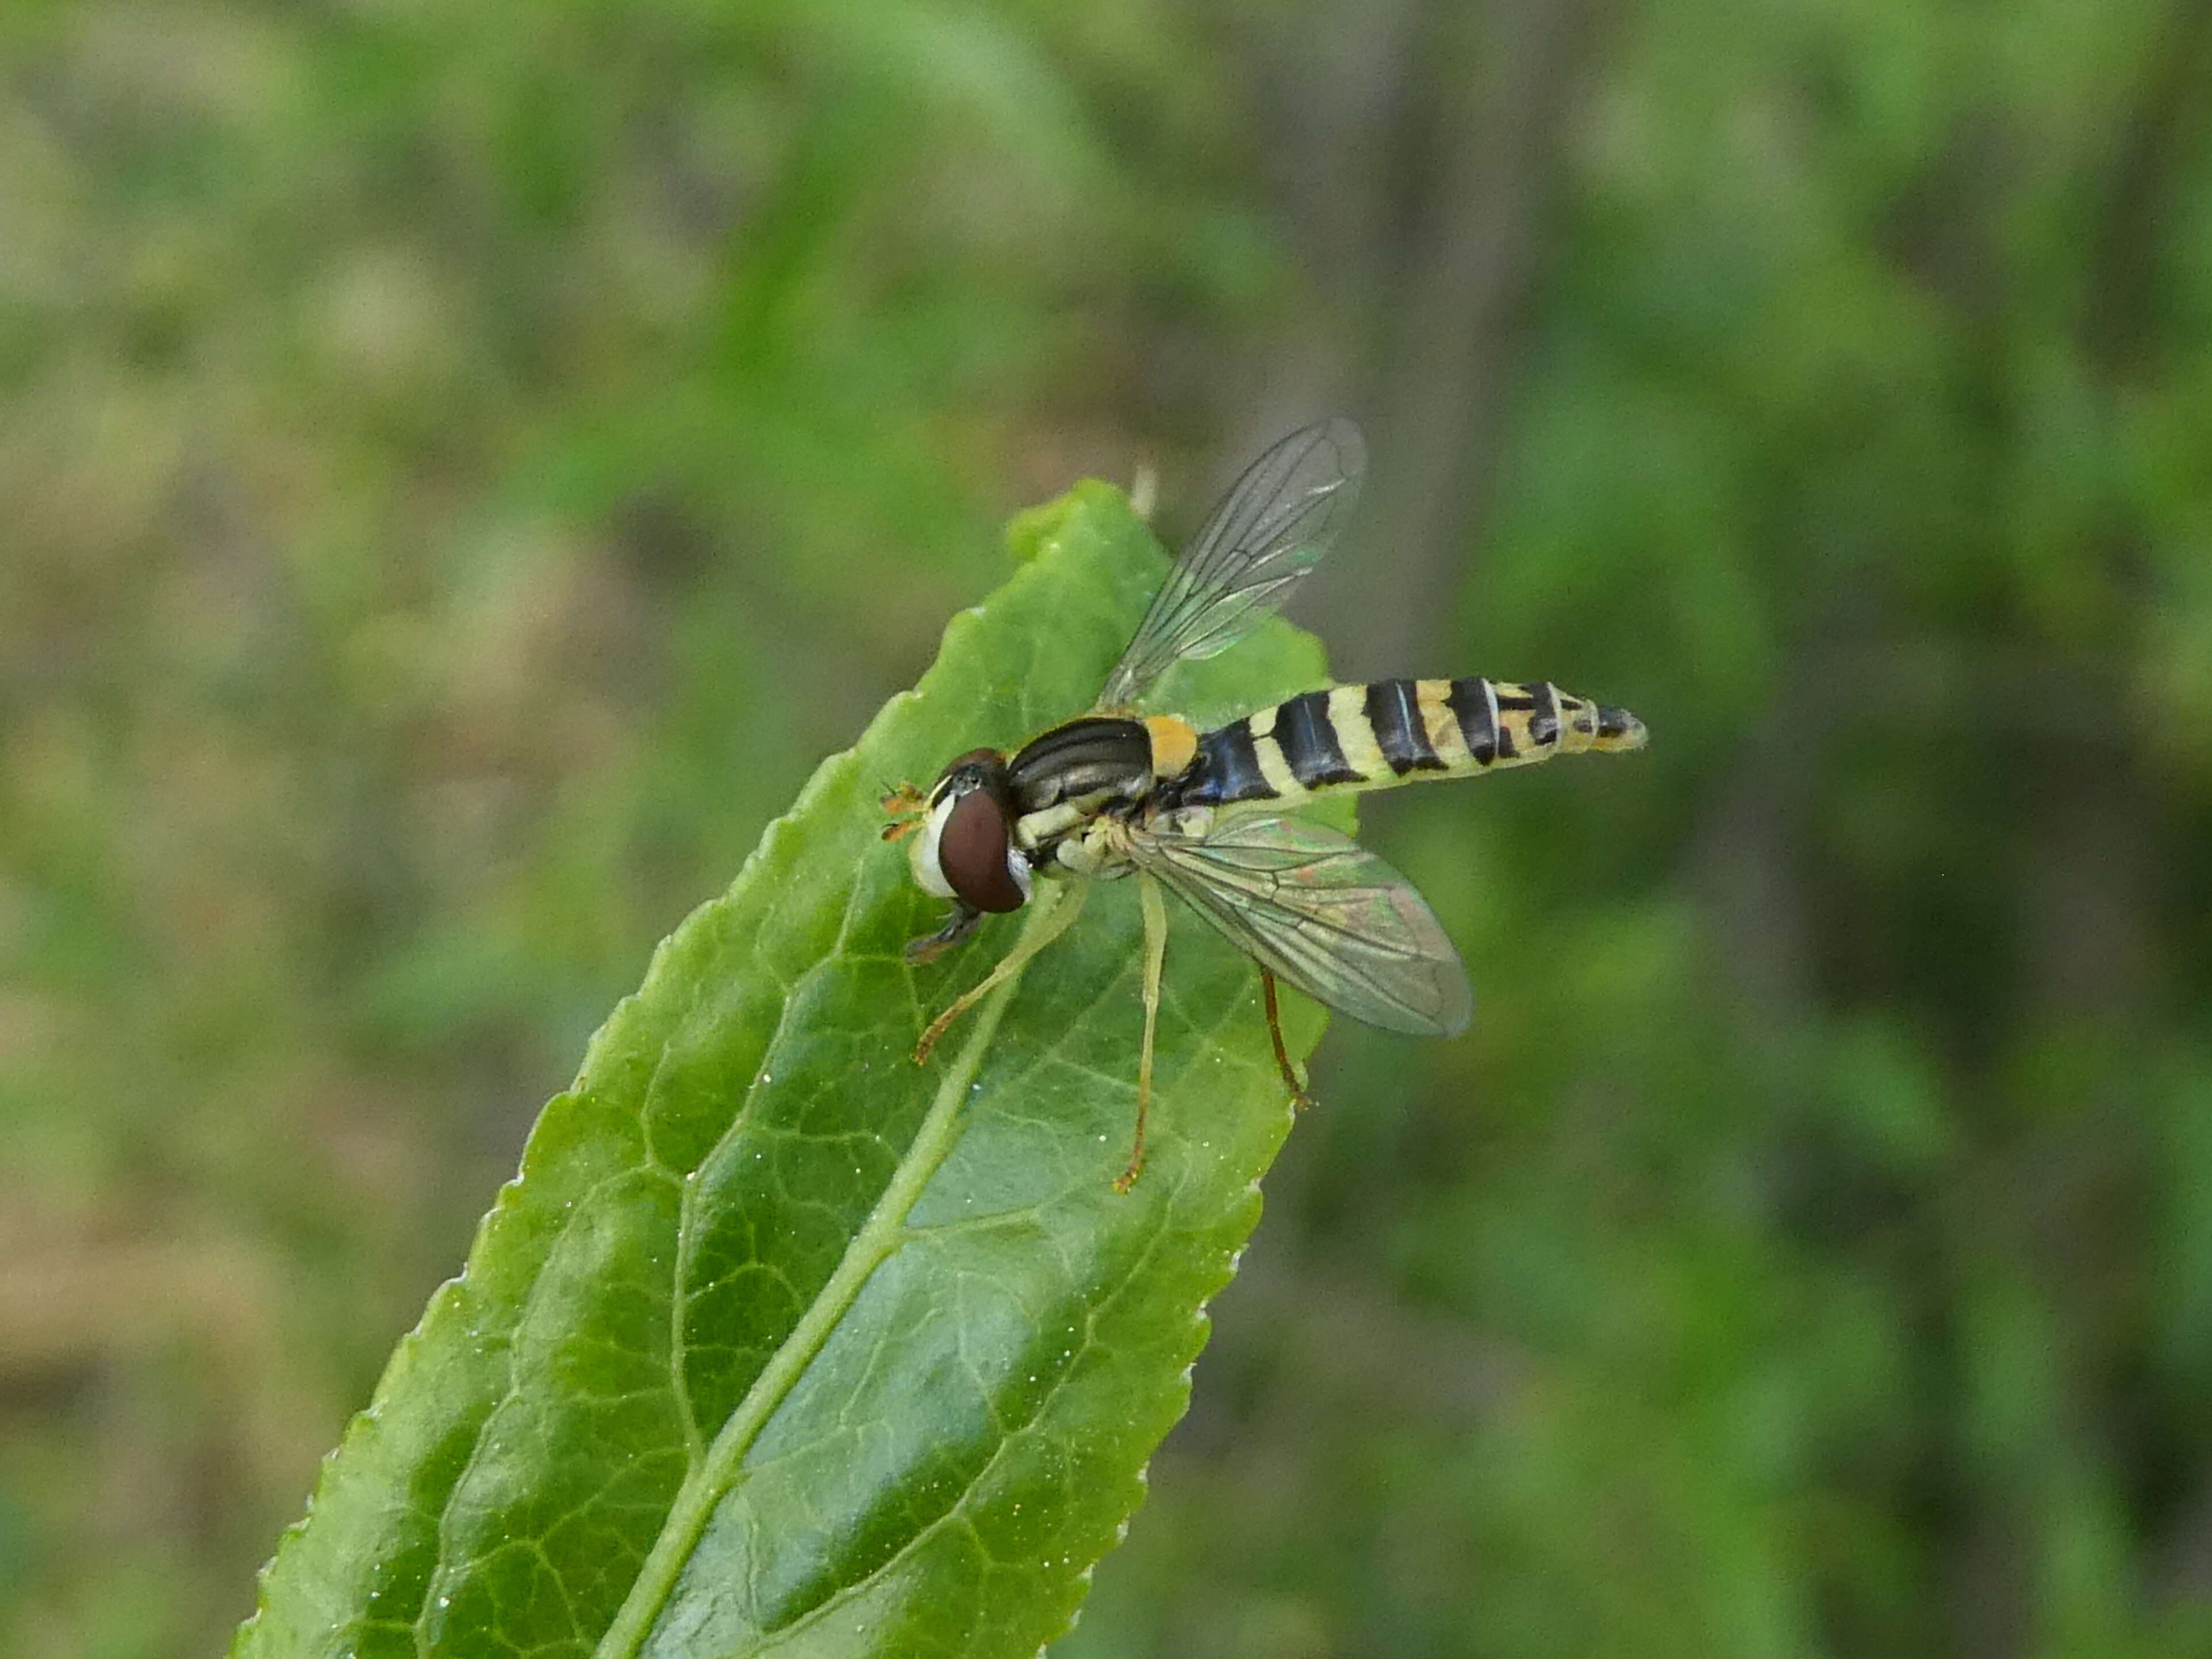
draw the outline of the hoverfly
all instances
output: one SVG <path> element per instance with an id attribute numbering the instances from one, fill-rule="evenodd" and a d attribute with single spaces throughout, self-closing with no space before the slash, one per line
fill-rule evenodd
<path id="1" fill-rule="evenodd" d="M 1429 907 L 1405 878 L 1340 831 L 1283 813 L 1316 798 L 1543 762 L 1559 753 L 1637 750 L 1647 735 L 1636 716 L 1540 684 L 1465 679 L 1392 679 L 1312 690 L 1203 733 L 1174 714 L 1135 712 L 1170 666 L 1221 653 L 1280 606 L 1337 540 L 1357 499 L 1365 462 L 1358 428 L 1340 416 L 1301 429 L 1272 447 L 1241 476 L 1174 566 L 1089 713 L 1042 732 L 1011 755 L 981 748 L 953 759 L 926 795 L 906 786 L 886 795 L 887 840 L 908 836 L 915 881 L 953 906 L 942 928 L 906 946 L 909 962 L 929 962 L 969 934 L 987 914 L 1018 910 L 1032 900 L 1039 877 L 1072 879 L 1072 890 L 981 982 L 945 1010 L 922 1035 L 914 1058 L 922 1063 L 945 1029 L 1073 922 L 1091 878 L 1138 875 L 1146 933 L 1142 1037 L 1133 1152 L 1115 1187 L 1127 1191 L 1142 1166 L 1167 919 L 1159 889 L 1169 888 L 1260 965 L 1276 1062 L 1295 1100 L 1305 1098 L 1282 1041 L 1275 993 L 1278 976 L 1342 1013 L 1384 1029 L 1424 1036 L 1456 1035 L 1471 1018 L 1472 997 L 1459 956 Z"/>

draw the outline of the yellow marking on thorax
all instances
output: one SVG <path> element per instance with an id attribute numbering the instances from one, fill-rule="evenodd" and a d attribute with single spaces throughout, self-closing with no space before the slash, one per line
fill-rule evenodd
<path id="1" fill-rule="evenodd" d="M 1328 695 L 1328 714 L 1347 765 L 1370 781 L 1390 773 L 1365 713 L 1367 689 L 1363 684 L 1334 687 Z"/>
<path id="2" fill-rule="evenodd" d="M 1259 769 L 1268 784 L 1285 799 L 1302 799 L 1310 793 L 1296 777 L 1279 743 L 1272 735 L 1277 714 L 1277 708 L 1272 705 L 1249 716 L 1247 723 Z"/>
<path id="3" fill-rule="evenodd" d="M 1187 769 L 1197 752 L 1198 735 L 1194 727 L 1183 720 L 1171 715 L 1155 715 L 1143 720 L 1150 739 L 1152 775 L 1163 779 L 1177 776 Z"/>
<path id="4" fill-rule="evenodd" d="M 1450 770 L 1469 769 L 1474 763 L 1455 713 L 1446 704 L 1445 699 L 1450 695 L 1452 682 L 1446 679 L 1425 679 L 1415 682 L 1417 704 L 1429 745 Z"/>

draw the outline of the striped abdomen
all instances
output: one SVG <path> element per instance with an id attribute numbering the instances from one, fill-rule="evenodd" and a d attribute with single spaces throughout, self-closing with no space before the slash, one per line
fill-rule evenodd
<path id="1" fill-rule="evenodd" d="M 1211 805 L 1266 800 L 1297 801 L 1316 793 L 1386 787 L 1425 778 L 1464 776 L 1496 768 L 1538 763 L 1559 753 L 1636 749 L 1645 742 L 1644 727 L 1632 714 L 1576 697 L 1547 683 L 1523 684 L 1476 679 L 1388 680 L 1310 692 L 1204 734 L 1191 765 L 1164 790 L 1172 805 Z"/>

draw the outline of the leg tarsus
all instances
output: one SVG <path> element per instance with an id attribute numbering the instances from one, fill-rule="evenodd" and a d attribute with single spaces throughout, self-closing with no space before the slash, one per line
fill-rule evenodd
<path id="1" fill-rule="evenodd" d="M 1274 1057 L 1281 1077 L 1294 1108 L 1302 1110 L 1315 1105 L 1288 1054 L 1281 1029 L 1276 977 L 1264 966 L 1261 969 L 1265 1011 Z"/>
<path id="2" fill-rule="evenodd" d="M 903 950 L 904 960 L 910 965 L 921 965 L 933 962 L 965 938 L 979 925 L 984 913 L 956 899 L 955 907 L 938 932 L 909 941 Z"/>

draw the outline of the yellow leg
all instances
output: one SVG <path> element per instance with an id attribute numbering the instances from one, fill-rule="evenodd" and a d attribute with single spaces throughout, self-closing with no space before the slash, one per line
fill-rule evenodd
<path id="1" fill-rule="evenodd" d="M 1303 1109 L 1314 1104 L 1288 1055 L 1280 1025 L 1276 977 L 1264 967 L 1261 970 L 1265 1011 L 1275 1059 L 1283 1081 L 1296 1109 Z"/>
<path id="2" fill-rule="evenodd" d="M 1113 1183 L 1117 1190 L 1127 1193 L 1136 1181 L 1144 1163 L 1148 1113 L 1150 1106 L 1157 1018 L 1167 934 L 1167 917 L 1158 884 L 1152 875 L 1140 871 L 1138 877 L 1146 945 L 1143 986 L 1143 1034 L 1140 1051 L 1135 1127 L 1132 1153 L 1126 1169 Z"/>
<path id="3" fill-rule="evenodd" d="M 1034 920 L 1018 943 L 981 981 L 945 1010 L 925 1031 L 913 1053 L 916 1065 L 926 1063 L 932 1049 L 952 1023 L 1001 983 L 1016 974 L 1062 933 L 1080 911 L 1090 883 L 1079 879 L 1063 897 L 1057 884 L 1040 883 L 1036 903 L 1049 903 L 1053 908 L 1040 919 Z"/>

